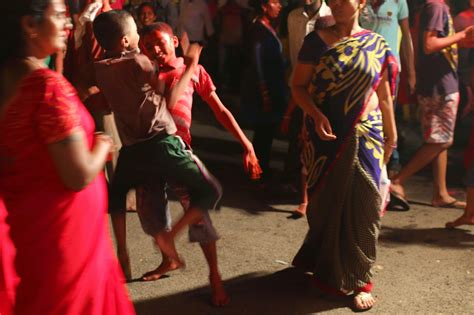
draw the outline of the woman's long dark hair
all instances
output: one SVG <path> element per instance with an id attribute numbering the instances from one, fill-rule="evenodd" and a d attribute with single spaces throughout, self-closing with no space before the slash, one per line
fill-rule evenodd
<path id="1" fill-rule="evenodd" d="M 4 48 L 0 49 L 0 70 L 5 63 L 5 62 L 12 58 L 17 57 L 22 55 L 25 45 L 25 40 L 21 24 L 21 18 L 28 15 L 33 17 L 37 22 L 41 22 L 45 12 L 52 0 L 20 0 L 6 1 L 4 0 L 0 2 L 0 37 L 5 45 Z"/>

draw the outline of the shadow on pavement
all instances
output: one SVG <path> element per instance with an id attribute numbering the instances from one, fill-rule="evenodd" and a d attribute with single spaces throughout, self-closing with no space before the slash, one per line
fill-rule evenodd
<path id="1" fill-rule="evenodd" d="M 435 247 L 456 248 L 462 249 L 465 248 L 474 248 L 474 235 L 468 230 L 458 228 L 456 229 L 435 228 L 419 229 L 415 229 L 416 225 L 409 225 L 403 228 L 394 228 L 387 226 L 383 227 L 379 239 L 379 244 L 384 247 L 393 247 L 397 244 L 401 246 L 418 244 Z"/>
<path id="2" fill-rule="evenodd" d="M 332 301 L 321 299 L 318 292 L 310 287 L 309 276 L 293 268 L 289 268 L 272 274 L 249 274 L 225 281 L 225 285 L 231 298 L 231 302 L 228 306 L 221 308 L 212 307 L 209 302 L 210 295 L 209 288 L 199 288 L 189 291 L 144 301 L 135 302 L 135 307 L 137 315 L 158 314 L 281 314 L 287 315 L 315 313 L 342 308 L 348 308 L 351 302 L 351 298 L 340 299 Z"/>

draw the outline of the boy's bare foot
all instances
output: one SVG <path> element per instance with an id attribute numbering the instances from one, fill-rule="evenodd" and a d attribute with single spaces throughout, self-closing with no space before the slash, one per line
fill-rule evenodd
<path id="1" fill-rule="evenodd" d="M 299 217 L 304 217 L 306 214 L 307 207 L 307 203 L 301 203 L 298 207 L 298 208 L 293 211 L 293 215 Z"/>
<path id="2" fill-rule="evenodd" d="M 454 228 L 458 226 L 465 225 L 474 225 L 474 217 L 469 217 L 464 214 L 452 222 L 447 222 L 445 226 L 447 228 Z"/>
<path id="3" fill-rule="evenodd" d="M 230 303 L 230 299 L 226 293 L 224 288 L 222 282 L 221 278 L 219 274 L 215 275 L 210 275 L 209 277 L 212 294 L 212 305 L 217 307 L 221 307 L 229 304 Z"/>
<path id="4" fill-rule="evenodd" d="M 175 270 L 176 270 L 182 267 L 182 264 L 179 262 L 171 260 L 164 260 L 157 269 L 147 272 L 142 275 L 141 279 L 144 281 L 154 281 L 159 279 L 168 272 Z"/>
<path id="5" fill-rule="evenodd" d="M 358 292 L 354 297 L 353 301 L 355 310 L 360 311 L 366 311 L 372 308 L 376 302 L 374 297 L 373 297 L 371 293 L 363 292 Z"/>
<path id="6" fill-rule="evenodd" d="M 162 231 L 164 232 L 160 232 L 156 239 L 157 244 L 164 256 L 169 257 L 170 260 L 177 262 L 181 265 L 179 266 L 185 266 L 184 262 L 179 256 L 176 250 L 174 240 L 170 232 L 166 231 Z"/>
<path id="7" fill-rule="evenodd" d="M 131 268 L 130 263 L 129 256 L 127 251 L 123 252 L 118 252 L 117 255 L 119 262 L 125 278 L 126 281 L 131 280 L 132 277 L 131 272 Z"/>

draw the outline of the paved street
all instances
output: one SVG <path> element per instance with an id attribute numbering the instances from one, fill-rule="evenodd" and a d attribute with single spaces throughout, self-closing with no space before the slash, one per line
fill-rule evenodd
<path id="1" fill-rule="evenodd" d="M 153 282 L 130 282 L 128 287 L 138 314 L 307 314 L 323 312 L 332 313 L 351 313 L 350 300 L 325 300 L 318 297 L 318 292 L 310 286 L 309 277 L 294 270 L 289 264 L 302 242 L 307 230 L 306 219 L 294 220 L 287 218 L 295 203 L 283 200 L 282 196 L 272 196 L 267 202 L 243 176 L 240 158 L 240 148 L 222 129 L 197 123 L 193 128 L 195 150 L 225 187 L 220 211 L 212 213 L 214 223 L 222 237 L 218 244 L 221 273 L 232 300 L 230 305 L 221 309 L 210 306 L 210 291 L 208 287 L 208 270 L 203 256 L 198 245 L 187 243 L 187 235 L 182 235 L 177 243 L 178 250 L 187 262 L 187 269 L 170 273 L 169 277 Z M 431 187 L 431 178 L 427 172 L 413 178 L 406 186 L 409 199 L 414 202 L 410 212 L 388 212 L 383 219 L 383 227 L 379 241 L 378 260 L 375 267 L 375 294 L 378 300 L 376 306 L 369 312 L 394 314 L 427 313 L 474 314 L 474 227 L 451 230 L 444 229 L 444 223 L 460 215 L 462 210 L 440 209 L 430 207 Z M 151 240 L 141 230 L 136 213 L 128 213 L 128 233 L 133 276 L 137 278 L 145 272 L 155 268 L 161 260 Z M 449 182 L 460 197 L 464 198 L 461 167 L 457 161 L 449 170 Z M 276 162 L 273 166 L 280 169 L 287 145 L 282 141 L 277 141 L 274 147 Z M 171 206 L 174 217 L 181 214 L 180 205 L 173 201 Z"/>

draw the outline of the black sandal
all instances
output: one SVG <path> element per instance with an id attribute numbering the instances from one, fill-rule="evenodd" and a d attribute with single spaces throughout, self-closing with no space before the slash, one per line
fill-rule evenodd
<path id="1" fill-rule="evenodd" d="M 395 192 L 391 191 L 390 194 L 390 201 L 387 206 L 387 210 L 390 211 L 406 211 L 410 210 L 410 206 L 406 199 L 402 197 L 402 196 Z"/>

